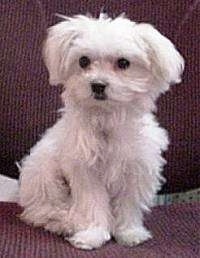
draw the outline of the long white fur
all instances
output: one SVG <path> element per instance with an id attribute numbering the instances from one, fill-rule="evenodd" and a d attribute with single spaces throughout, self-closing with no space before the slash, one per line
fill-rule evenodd
<path id="1" fill-rule="evenodd" d="M 50 28 L 47 39 L 44 45 L 44 59 L 49 72 L 51 84 L 64 84 L 64 90 L 62 96 L 64 107 L 62 116 L 55 125 L 46 132 L 38 143 L 31 149 L 30 154 L 23 159 L 20 180 L 20 203 L 24 208 L 22 218 L 27 222 L 59 234 L 64 234 L 69 242 L 78 248 L 91 249 L 99 247 L 113 236 L 120 243 L 132 246 L 148 239 L 152 236 L 143 225 L 143 212 L 148 211 L 153 201 L 156 192 L 160 189 L 163 178 L 161 174 L 165 161 L 162 156 L 162 151 L 166 151 L 168 144 L 168 137 L 166 131 L 160 127 L 153 114 L 156 100 L 160 94 L 168 90 L 170 84 L 180 82 L 180 76 L 184 67 L 184 61 L 172 43 L 149 24 L 138 24 L 121 16 L 115 19 L 102 15 L 97 19 L 80 15 L 71 18 L 66 17 L 64 21 Z M 95 100 L 92 95 L 90 84 L 93 81 L 107 82 L 108 86 L 106 90 L 107 100 L 103 101 Z M 123 71 L 116 67 L 116 60 L 121 57 L 127 58 L 131 64 L 129 68 Z M 92 65 L 87 69 L 81 69 L 78 61 L 81 56 L 89 56 Z"/>

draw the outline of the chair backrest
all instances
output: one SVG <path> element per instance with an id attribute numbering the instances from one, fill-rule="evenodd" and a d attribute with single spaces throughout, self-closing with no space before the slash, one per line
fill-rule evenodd
<path id="1" fill-rule="evenodd" d="M 59 94 L 62 88 L 49 86 L 47 70 L 44 66 L 41 55 L 41 48 L 47 27 L 57 22 L 56 13 L 71 15 L 80 13 L 85 14 L 89 12 L 97 17 L 102 7 L 110 16 L 116 16 L 123 12 L 134 21 L 140 21 L 152 23 L 165 35 L 171 39 L 183 55 L 186 61 L 186 66 L 183 81 L 180 85 L 173 86 L 168 93 L 160 98 L 158 105 L 158 115 L 160 123 L 170 132 L 171 144 L 166 156 L 168 163 L 163 174 L 167 177 L 167 183 L 163 188 L 162 192 L 171 192 L 182 191 L 199 186 L 200 154 L 200 129 L 199 124 L 200 100 L 199 72 L 200 46 L 199 42 L 200 8 L 200 1 L 188 0 L 183 1 L 165 0 L 133 0 L 117 0 L 103 1 L 70 0 L 50 1 L 44 0 L 38 1 L 13 1 L 1 0 L 0 5 L 0 107 L 0 173 L 14 177 L 18 177 L 17 168 L 14 163 L 22 158 L 24 154 L 28 153 L 29 149 L 40 137 L 44 130 L 55 122 L 57 115 L 56 111 L 61 105 Z"/>

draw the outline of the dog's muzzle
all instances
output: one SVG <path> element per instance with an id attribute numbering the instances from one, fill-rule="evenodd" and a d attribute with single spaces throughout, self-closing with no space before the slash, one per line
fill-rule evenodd
<path id="1" fill-rule="evenodd" d="M 93 95 L 95 99 L 99 100 L 103 100 L 107 99 L 107 97 L 105 93 L 105 89 L 107 86 L 107 84 L 98 82 L 92 82 L 91 84 L 91 88 L 94 95 Z"/>

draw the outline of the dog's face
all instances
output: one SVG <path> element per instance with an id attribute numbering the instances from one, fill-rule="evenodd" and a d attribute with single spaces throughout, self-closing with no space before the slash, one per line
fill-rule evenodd
<path id="1" fill-rule="evenodd" d="M 131 104 L 147 108 L 150 107 L 148 103 L 153 102 L 161 93 L 166 91 L 170 84 L 180 82 L 180 76 L 183 70 L 184 62 L 182 58 L 171 42 L 150 25 L 141 23 L 137 24 L 123 17 L 119 17 L 113 20 L 104 15 L 100 15 L 100 19 L 95 19 L 83 16 L 76 16 L 73 18 L 66 18 L 66 20 L 50 28 L 48 32 L 48 36 L 44 46 L 44 56 L 47 67 L 49 71 L 51 84 L 63 84 L 66 90 L 63 95 L 64 100 L 69 99 L 77 104 L 88 106 L 95 105 L 103 106 L 124 105 Z"/>

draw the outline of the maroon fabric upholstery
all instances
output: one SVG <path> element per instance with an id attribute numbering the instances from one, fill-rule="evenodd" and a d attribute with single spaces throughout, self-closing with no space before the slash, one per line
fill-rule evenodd
<path id="1" fill-rule="evenodd" d="M 168 183 L 163 187 L 163 192 L 170 192 L 181 191 L 194 188 L 200 185 L 198 177 L 200 162 L 200 144 L 199 115 L 200 105 L 199 69 L 200 49 L 199 44 L 200 18 L 200 2 L 196 0 L 184 0 L 180 1 L 168 0 L 114 0 L 106 1 L 68 0 L 52 1 L 44 0 L 16 1 L 0 0 L 0 7 L 0 133 L 0 173 L 15 177 L 19 176 L 14 162 L 21 159 L 30 148 L 40 137 L 47 127 L 51 126 L 56 120 L 56 110 L 61 106 L 59 95 L 61 87 L 51 87 L 48 83 L 48 76 L 41 57 L 41 47 L 45 34 L 46 28 L 60 20 L 54 16 L 56 12 L 69 15 L 90 12 L 97 17 L 102 7 L 112 16 L 125 12 L 132 20 L 149 22 L 153 24 L 174 42 L 186 59 L 186 67 L 183 83 L 173 87 L 171 91 L 159 100 L 158 116 L 161 124 L 168 129 L 171 139 L 171 146 L 166 155 L 168 162 L 164 172 Z"/>
<path id="2" fill-rule="evenodd" d="M 16 204 L 0 203 L 0 233 L 0 258 L 43 258 L 68 257 L 109 258 L 165 258 L 195 258 L 200 257 L 199 235 L 200 221 L 200 208 L 198 204 L 173 205 L 154 208 L 151 214 L 147 218 L 146 223 L 148 228 L 150 228 L 154 236 L 152 240 L 135 247 L 130 248 L 121 246 L 113 241 L 109 242 L 105 246 L 98 250 L 88 251 L 84 251 L 76 249 L 71 246 L 59 236 L 46 232 L 42 229 L 29 226 L 21 222 L 17 216 L 21 210 Z"/>

